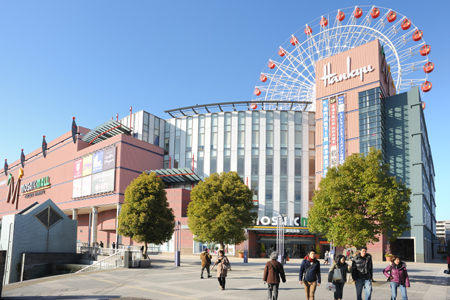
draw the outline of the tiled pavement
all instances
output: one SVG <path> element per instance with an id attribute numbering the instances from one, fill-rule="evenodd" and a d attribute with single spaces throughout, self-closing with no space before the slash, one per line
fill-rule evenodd
<path id="1" fill-rule="evenodd" d="M 151 299 L 267 299 L 266 287 L 262 280 L 263 269 L 267 259 L 250 259 L 250 263 L 243 264 L 242 259 L 230 258 L 233 268 L 227 279 L 226 290 L 221 291 L 213 271 L 213 278 L 205 279 L 200 279 L 200 262 L 197 256 L 181 256 L 181 267 L 175 267 L 171 255 L 152 256 L 152 268 L 146 269 L 121 269 L 81 274 L 64 275 L 33 280 L 8 285 L 3 288 L 2 300 L 21 299 L 27 300 L 116 299 L 128 300 Z M 408 299 L 413 300 L 423 299 L 430 300 L 450 299 L 450 276 L 443 273 L 446 265 L 442 263 L 407 263 L 411 281 L 411 286 L 408 290 Z M 304 287 L 298 283 L 298 271 L 301 260 L 292 259 L 285 267 L 287 276 L 287 283 L 280 285 L 280 292 L 279 299 L 305 299 Z M 376 281 L 373 285 L 372 299 L 390 299 L 390 287 L 382 272 L 387 263 L 375 263 L 374 268 L 374 277 Z M 333 299 L 333 293 L 325 290 L 329 266 L 321 266 L 323 284 L 317 290 L 315 299 Z M 344 290 L 344 299 L 356 299 L 354 284 L 346 284 Z M 401 299 L 400 293 L 396 299 Z"/>

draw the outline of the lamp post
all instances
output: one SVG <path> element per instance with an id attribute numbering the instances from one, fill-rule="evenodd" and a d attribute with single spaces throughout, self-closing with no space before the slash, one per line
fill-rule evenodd
<path id="1" fill-rule="evenodd" d="M 181 225 L 180 221 L 176 221 L 175 223 L 174 236 L 174 251 L 175 259 L 174 257 L 175 266 L 180 266 L 180 252 L 181 244 L 180 246 L 181 240 Z"/>

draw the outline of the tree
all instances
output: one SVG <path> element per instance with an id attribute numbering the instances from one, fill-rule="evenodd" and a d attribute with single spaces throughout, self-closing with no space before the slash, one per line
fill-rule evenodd
<path id="1" fill-rule="evenodd" d="M 407 214 L 409 207 L 411 191 L 404 183 L 399 182 L 393 177 L 388 174 L 389 166 L 383 163 L 381 151 L 371 148 L 369 155 L 359 154 L 354 154 L 346 158 L 344 164 L 329 168 L 326 177 L 322 179 L 319 185 L 319 190 L 316 190 L 313 199 L 314 206 L 310 209 L 308 223 L 309 231 L 322 234 L 337 246 L 353 246 L 360 247 L 379 241 L 379 234 L 386 234 L 391 242 L 398 237 L 405 231 L 411 229 L 408 225 Z"/>
<path id="2" fill-rule="evenodd" d="M 253 206 L 252 193 L 248 187 L 244 184 L 237 172 L 230 172 L 226 173 L 222 172 L 221 174 L 214 173 L 196 186 L 191 193 L 191 201 L 189 204 L 187 213 L 189 230 L 194 234 L 194 240 L 204 243 L 220 243 L 222 250 L 225 244 L 238 244 L 246 240 L 245 229 L 254 225 L 258 214 L 250 212 Z"/>
<path id="3" fill-rule="evenodd" d="M 118 228 L 119 234 L 129 237 L 138 242 L 144 242 L 144 248 L 143 253 L 146 257 L 148 243 L 161 244 L 171 239 L 174 231 L 175 221 L 173 210 L 169 206 L 164 188 L 164 184 L 161 179 L 157 177 L 155 173 L 148 174 L 144 172 L 137 178 L 132 181 L 125 191 L 125 200 L 118 219 Z"/>

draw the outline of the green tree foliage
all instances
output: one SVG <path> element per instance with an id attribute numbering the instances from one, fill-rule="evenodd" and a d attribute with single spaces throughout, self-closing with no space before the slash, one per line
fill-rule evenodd
<path id="1" fill-rule="evenodd" d="M 367 156 L 363 154 L 354 154 L 346 158 L 345 163 L 337 167 L 329 168 L 326 177 L 319 183 L 319 190 L 316 190 L 313 199 L 314 206 L 309 211 L 308 227 L 313 232 L 323 234 L 329 241 L 333 241 L 336 246 L 351 246 L 362 247 L 369 243 L 379 242 L 379 234 L 386 234 L 391 241 L 396 239 L 405 231 L 411 229 L 408 225 L 407 214 L 409 207 L 411 191 L 404 183 L 399 182 L 393 177 L 388 174 L 389 166 L 383 163 L 381 151 L 372 148 Z"/>
<path id="2" fill-rule="evenodd" d="M 250 213 L 253 206 L 252 193 L 248 187 L 244 184 L 237 172 L 232 172 L 224 173 L 223 171 L 220 175 L 216 173 L 212 174 L 194 188 L 191 193 L 191 201 L 189 204 L 187 213 L 189 230 L 195 235 L 195 240 L 204 243 L 219 243 L 223 249 L 225 244 L 238 244 L 246 240 L 245 233 L 245 229 L 255 224 L 257 213 Z"/>
<path id="3" fill-rule="evenodd" d="M 148 243 L 161 244 L 171 239 L 174 231 L 175 219 L 173 211 L 169 206 L 164 188 L 164 184 L 161 179 L 157 177 L 155 173 L 148 174 L 144 172 L 137 178 L 132 181 L 125 191 L 125 200 L 118 218 L 118 228 L 119 234 L 129 237 L 138 242 L 144 242 L 144 249 L 143 253 L 147 254 L 147 247 Z"/>

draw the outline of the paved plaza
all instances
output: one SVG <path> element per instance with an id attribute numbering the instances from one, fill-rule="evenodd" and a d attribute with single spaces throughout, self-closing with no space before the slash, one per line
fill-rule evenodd
<path id="1" fill-rule="evenodd" d="M 242 263 L 242 259 L 231 257 L 232 269 L 227 278 L 225 291 L 220 290 L 214 271 L 211 278 L 200 279 L 200 260 L 195 256 L 181 256 L 181 267 L 174 267 L 172 256 L 166 255 L 152 256 L 152 267 L 147 269 L 120 269 L 80 274 L 63 275 L 38 279 L 4 286 L 2 296 L 3 300 L 21 299 L 30 300 L 109 299 L 135 300 L 142 299 L 267 299 L 267 292 L 262 280 L 264 266 L 268 259 L 250 259 L 248 264 Z M 407 263 L 412 287 L 408 289 L 408 296 L 410 300 L 422 299 L 431 300 L 450 299 L 450 276 L 442 273 L 447 266 L 443 263 Z M 300 259 L 292 259 L 285 267 L 287 282 L 281 284 L 279 299 L 305 299 L 304 287 L 299 285 L 298 278 Z M 374 277 L 376 281 L 373 285 L 372 299 L 390 299 L 390 287 L 382 272 L 387 263 L 374 263 Z M 315 299 L 333 299 L 333 293 L 325 289 L 329 267 L 322 265 L 322 284 L 317 290 Z M 356 299 L 354 284 L 346 284 L 344 290 L 344 299 Z M 400 295 L 396 299 L 402 299 Z"/>

